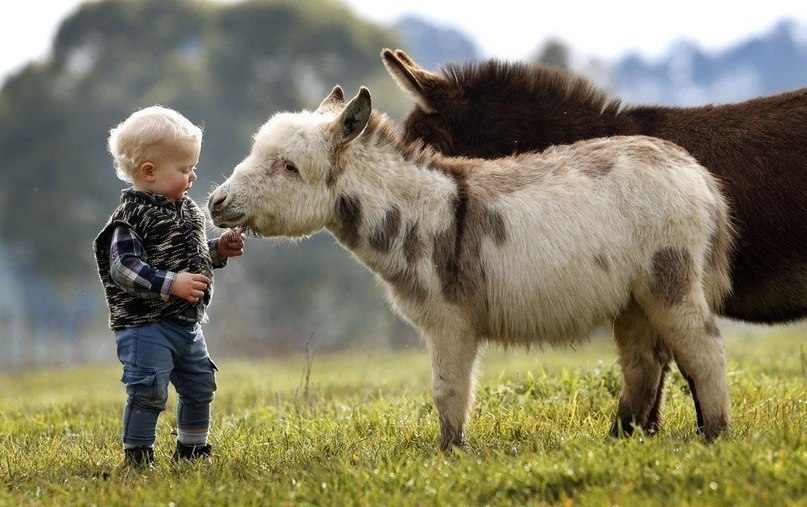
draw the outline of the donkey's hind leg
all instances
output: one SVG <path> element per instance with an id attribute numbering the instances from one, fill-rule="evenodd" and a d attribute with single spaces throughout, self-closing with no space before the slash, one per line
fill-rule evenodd
<path id="1" fill-rule="evenodd" d="M 699 426 L 708 440 L 713 440 L 728 429 L 730 408 L 724 352 L 721 336 L 714 323 L 712 316 L 704 306 L 701 314 L 668 310 L 659 313 L 667 313 L 669 318 L 661 317 L 667 322 L 658 322 L 663 341 L 672 353 L 676 362 L 690 384 Z"/>
<path id="2" fill-rule="evenodd" d="M 665 378 L 668 371 L 669 356 L 651 325 L 645 313 L 634 299 L 617 317 L 614 323 L 614 336 L 618 350 L 623 382 L 616 418 L 611 430 L 611 436 L 630 435 L 637 426 L 649 433 L 654 433 L 659 429 L 663 404 Z"/>
<path id="3" fill-rule="evenodd" d="M 663 267 L 655 266 L 654 275 L 646 284 L 642 284 L 634 293 L 665 348 L 670 352 L 690 384 L 696 408 L 707 440 L 713 440 L 728 429 L 730 406 L 723 343 L 703 291 L 699 267 L 691 263 L 689 255 L 665 256 L 666 263 Z"/>

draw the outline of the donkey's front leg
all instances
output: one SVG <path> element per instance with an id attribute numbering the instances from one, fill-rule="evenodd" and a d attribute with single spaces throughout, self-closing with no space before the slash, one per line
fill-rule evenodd
<path id="1" fill-rule="evenodd" d="M 462 446 L 465 423 L 474 400 L 475 365 L 477 353 L 477 342 L 475 336 L 471 334 L 429 333 L 426 338 L 431 353 L 432 365 L 432 383 L 433 397 L 439 417 L 441 433 L 440 449 L 445 450 L 452 446 Z"/>

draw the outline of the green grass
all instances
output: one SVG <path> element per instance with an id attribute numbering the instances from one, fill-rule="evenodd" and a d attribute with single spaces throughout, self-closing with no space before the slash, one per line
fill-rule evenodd
<path id="1" fill-rule="evenodd" d="M 761 337 L 727 333 L 733 431 L 710 446 L 694 433 L 694 413 L 683 379 L 676 372 L 668 384 L 664 430 L 658 435 L 616 441 L 606 438 L 621 381 L 610 340 L 599 340 L 574 350 L 488 351 L 481 364 L 478 397 L 468 429 L 466 450 L 444 454 L 437 451 L 438 426 L 429 391 L 429 365 L 426 351 L 380 352 L 314 357 L 307 385 L 305 357 L 259 361 L 221 361 L 212 435 L 215 457 L 213 465 L 171 463 L 174 400 L 160 420 L 156 450 L 158 465 L 153 472 L 134 473 L 121 467 L 119 427 L 124 394 L 114 357 L 107 366 L 0 375 L 3 391 L 0 400 L 0 505 L 544 505 L 807 505 L 807 349 L 803 330 L 784 328 Z"/>

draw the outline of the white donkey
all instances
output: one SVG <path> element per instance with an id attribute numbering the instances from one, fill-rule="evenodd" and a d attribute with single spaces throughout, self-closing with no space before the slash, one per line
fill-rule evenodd
<path id="1" fill-rule="evenodd" d="M 541 153 L 489 160 L 444 157 L 421 145 L 401 142 L 393 122 L 372 110 L 370 93 L 365 87 L 346 105 L 338 85 L 314 112 L 277 113 L 257 131 L 251 153 L 210 196 L 208 204 L 213 221 L 218 227 L 241 227 L 260 236 L 304 237 L 325 228 L 385 283 L 395 309 L 421 331 L 431 353 L 433 395 L 441 426 L 441 448 L 462 444 L 464 428 L 474 396 L 474 373 L 479 343 L 487 339 L 504 345 L 567 344 L 586 338 L 591 329 L 604 322 L 613 322 L 624 380 L 615 428 L 628 431 L 635 425 L 644 428 L 658 404 L 655 392 L 670 352 L 696 388 L 705 436 L 712 440 L 728 428 L 729 404 L 722 341 L 712 313 L 729 290 L 728 261 L 734 240 L 726 205 L 715 180 L 682 149 L 666 141 L 644 137 L 615 137 L 556 147 Z"/>

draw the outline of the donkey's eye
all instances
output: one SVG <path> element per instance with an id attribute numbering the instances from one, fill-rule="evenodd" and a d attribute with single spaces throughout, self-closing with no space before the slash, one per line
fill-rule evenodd
<path id="1" fill-rule="evenodd" d="M 293 163 L 289 162 L 285 162 L 284 165 L 284 169 L 289 172 L 292 173 L 298 173 L 299 171 L 297 167 Z"/>

